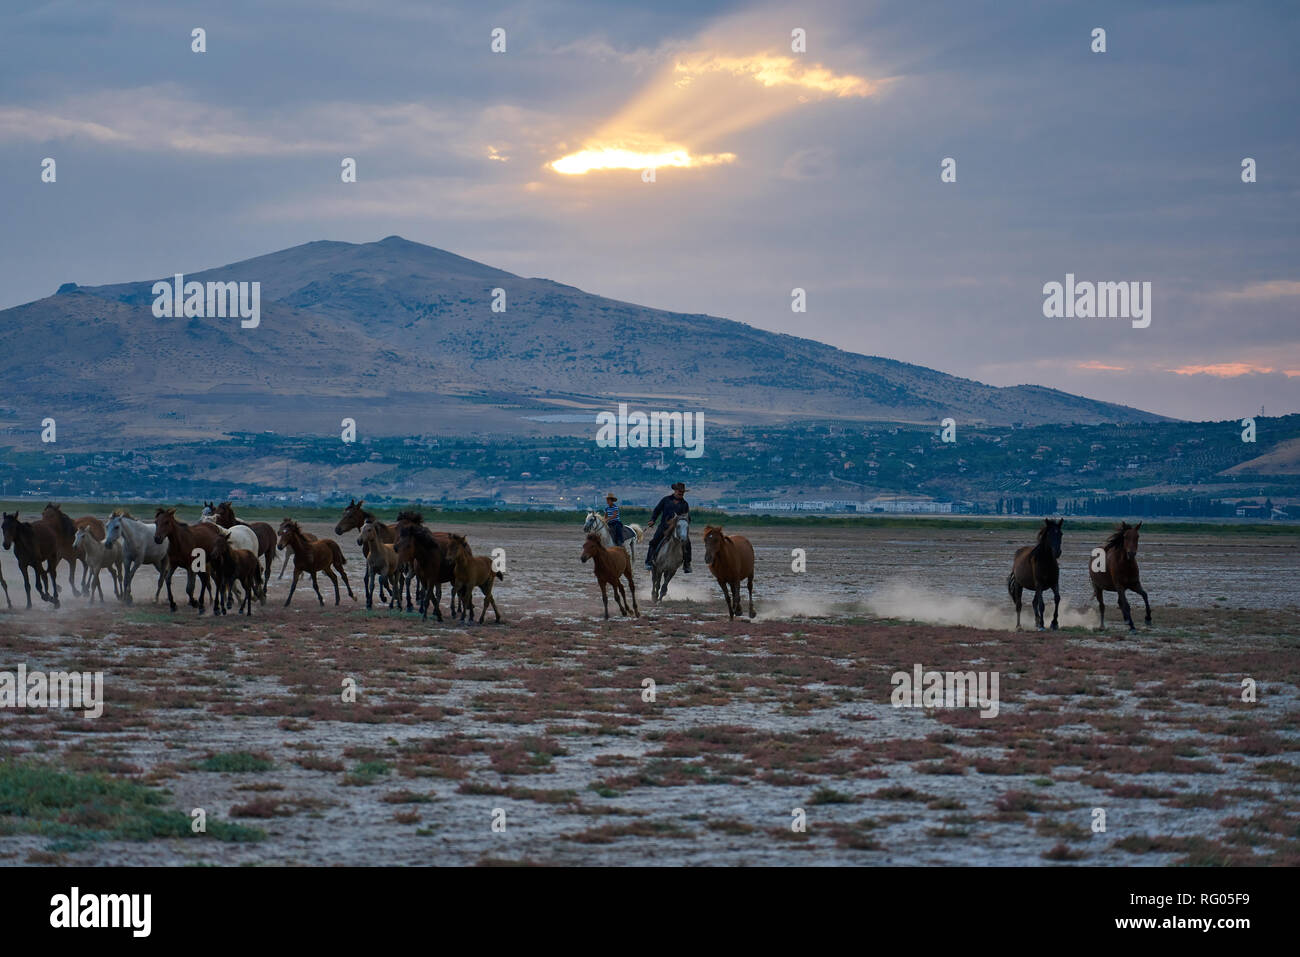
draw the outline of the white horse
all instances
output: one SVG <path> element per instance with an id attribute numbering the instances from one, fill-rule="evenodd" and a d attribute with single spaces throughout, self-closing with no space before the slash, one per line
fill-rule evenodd
<path id="1" fill-rule="evenodd" d="M 613 547 L 614 543 L 605 517 L 597 512 L 593 511 L 588 511 L 583 527 L 584 534 L 595 532 L 599 534 L 602 544 L 606 547 Z M 632 534 L 620 544 L 628 554 L 631 561 L 635 562 L 634 544 L 643 540 L 644 532 L 642 526 L 630 523 L 624 523 L 624 528 Z"/>
<path id="2" fill-rule="evenodd" d="M 123 551 L 120 543 L 116 541 L 110 544 L 101 543 L 91 534 L 88 528 L 79 528 L 74 536 L 73 545 L 74 553 L 80 553 L 87 570 L 88 588 L 82 587 L 93 604 L 95 590 L 99 592 L 101 602 L 105 601 L 100 578 L 101 571 L 107 567 L 113 582 L 115 597 L 120 597 L 121 593 L 119 584 L 122 579 L 123 565 Z"/>
<path id="3" fill-rule="evenodd" d="M 687 538 L 689 531 L 689 521 L 681 515 L 669 519 L 665 526 L 665 535 L 653 560 L 651 594 L 652 601 L 656 603 L 666 597 L 667 586 L 683 563 L 683 543 Z"/>
<path id="4" fill-rule="evenodd" d="M 227 529 L 220 525 L 213 514 L 205 509 L 205 513 L 201 517 L 201 522 L 211 525 L 229 535 L 224 535 L 229 541 L 232 547 L 251 551 L 255 555 L 259 555 L 259 543 L 256 533 L 251 527 L 244 525 L 235 525 Z"/>
<path id="5" fill-rule="evenodd" d="M 160 545 L 154 542 L 156 531 L 155 524 L 140 521 L 123 509 L 114 511 L 105 527 L 105 545 L 112 545 L 120 541 L 124 560 L 123 589 L 123 600 L 129 605 L 132 601 L 131 586 L 135 572 L 145 564 L 153 565 L 158 571 L 159 575 L 154 601 L 158 600 L 169 567 L 167 538 Z"/>

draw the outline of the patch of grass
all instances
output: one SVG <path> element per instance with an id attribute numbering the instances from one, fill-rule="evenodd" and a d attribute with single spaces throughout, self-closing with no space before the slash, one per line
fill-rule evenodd
<path id="1" fill-rule="evenodd" d="M 387 775 L 391 772 L 390 766 L 382 761 L 367 761 L 358 763 L 343 779 L 343 784 L 355 786 L 368 786 L 374 784 L 380 778 Z"/>
<path id="2" fill-rule="evenodd" d="M 141 784 L 96 773 L 69 772 L 32 761 L 0 760 L 0 832 L 47 835 L 66 849 L 76 849 L 94 841 L 109 840 L 147 841 L 156 838 L 202 837 L 191 830 L 191 818 L 182 811 L 166 807 L 167 799 L 163 793 Z M 206 836 L 224 841 L 256 841 L 266 837 L 260 830 L 213 821 L 208 823 Z"/>
<path id="3" fill-rule="evenodd" d="M 1086 856 L 1085 852 L 1079 850 L 1075 850 L 1063 843 L 1059 843 L 1041 855 L 1043 859 L 1054 861 L 1068 861 L 1079 860 Z"/>
<path id="4" fill-rule="evenodd" d="M 812 805 L 856 803 L 860 798 L 826 787 L 820 787 L 815 790 L 806 803 Z"/>
<path id="5" fill-rule="evenodd" d="M 274 769 L 274 763 L 267 755 L 243 751 L 236 751 L 210 755 L 199 764 L 199 770 L 226 773 L 261 773 Z"/>

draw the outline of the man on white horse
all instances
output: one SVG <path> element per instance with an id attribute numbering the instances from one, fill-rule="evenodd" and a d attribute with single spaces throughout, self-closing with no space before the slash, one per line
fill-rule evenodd
<path id="1" fill-rule="evenodd" d="M 620 521 L 619 514 L 618 498 L 611 492 L 605 496 L 606 506 L 604 512 L 606 522 L 612 542 L 616 546 L 621 546 L 625 537 L 629 534 Z"/>
<path id="2" fill-rule="evenodd" d="M 684 483 L 678 482 L 671 485 L 672 493 L 660 500 L 653 511 L 648 528 L 655 528 L 655 533 L 647 552 L 645 562 L 646 568 L 653 568 L 654 557 L 661 542 L 669 519 L 675 516 L 681 516 L 688 519 L 690 507 L 684 497 L 686 489 Z M 691 574 L 691 546 L 688 534 L 682 541 L 683 557 L 682 571 L 686 574 Z"/>

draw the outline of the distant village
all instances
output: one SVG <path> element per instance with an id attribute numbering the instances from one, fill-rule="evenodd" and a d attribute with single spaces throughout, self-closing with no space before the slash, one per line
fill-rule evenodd
<path id="1" fill-rule="evenodd" d="M 824 423 L 712 430 L 703 456 L 688 459 L 680 449 L 600 448 L 589 437 L 451 436 L 369 437 L 347 444 L 333 437 L 235 433 L 216 440 L 121 450 L 77 450 L 34 442 L 30 435 L 0 434 L 0 498 L 136 501 L 234 500 L 250 504 L 327 503 L 364 493 L 368 501 L 519 510 L 566 510 L 597 505 L 611 489 L 630 507 L 650 506 L 674 480 L 688 483 L 692 502 L 733 512 L 760 514 L 1077 515 L 1157 515 L 1289 521 L 1300 515 L 1300 466 L 1282 474 L 1255 474 L 1246 465 L 1266 451 L 1300 436 L 1300 416 L 1259 420 L 1256 443 L 1242 442 L 1236 423 L 1163 423 L 1117 426 L 958 427 L 951 442 L 939 426 Z"/>

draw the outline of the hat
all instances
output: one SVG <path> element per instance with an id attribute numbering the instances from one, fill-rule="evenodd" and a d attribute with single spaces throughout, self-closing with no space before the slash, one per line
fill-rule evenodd
<path id="1" fill-rule="evenodd" d="M 607 492 L 604 499 L 609 500 L 618 501 L 618 498 L 611 492 Z"/>
<path id="2" fill-rule="evenodd" d="M 682 482 L 678 482 L 671 485 L 671 489 L 674 491 L 679 491 L 684 493 L 686 490 L 686 485 Z"/>

